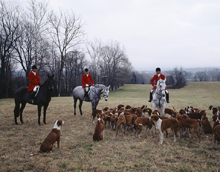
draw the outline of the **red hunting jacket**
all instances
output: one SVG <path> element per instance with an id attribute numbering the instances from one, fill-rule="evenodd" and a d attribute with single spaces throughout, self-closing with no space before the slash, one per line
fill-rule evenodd
<path id="1" fill-rule="evenodd" d="M 28 79 L 30 84 L 29 84 L 27 92 L 28 90 L 28 92 L 32 91 L 35 86 L 38 85 L 39 81 L 40 83 L 40 79 L 38 74 L 37 72 L 35 76 L 34 73 L 31 71 L 28 75 Z"/>
<path id="2" fill-rule="evenodd" d="M 162 74 L 161 73 L 159 78 L 157 74 L 153 76 L 153 77 L 150 81 L 153 87 L 154 90 L 155 88 L 157 87 L 153 85 L 156 85 L 158 80 L 160 79 L 165 80 L 165 75 Z M 167 90 L 166 87 L 165 89 Z"/>
<path id="3" fill-rule="evenodd" d="M 86 84 L 91 85 L 95 84 L 94 83 L 92 76 L 89 74 L 88 73 L 88 78 L 86 74 L 85 73 L 82 77 L 82 81 L 81 79 L 83 86 L 81 87 L 85 88 L 86 86 Z"/>

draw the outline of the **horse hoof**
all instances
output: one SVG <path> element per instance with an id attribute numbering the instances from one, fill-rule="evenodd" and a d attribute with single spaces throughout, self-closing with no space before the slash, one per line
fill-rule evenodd
<path id="1" fill-rule="evenodd" d="M 48 125 L 46 124 L 48 123 L 44 122 L 45 125 Z"/>
<path id="2" fill-rule="evenodd" d="M 81 116 L 84 116 L 82 113 Z"/>
<path id="3" fill-rule="evenodd" d="M 17 121 L 15 124 L 16 125 L 18 125 Z"/>

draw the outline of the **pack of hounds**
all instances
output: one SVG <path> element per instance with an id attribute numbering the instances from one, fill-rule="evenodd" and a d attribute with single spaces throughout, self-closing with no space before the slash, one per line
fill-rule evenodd
<path id="1" fill-rule="evenodd" d="M 173 109 L 165 108 L 165 114 L 171 115 L 169 117 L 165 117 L 161 116 L 158 110 L 153 111 L 145 105 L 141 107 L 132 107 L 129 105 L 124 106 L 123 104 L 119 104 L 118 106 L 114 108 L 106 107 L 101 110 L 96 109 L 92 112 L 93 120 L 93 125 L 95 117 L 97 117 L 97 120 L 94 134 L 93 135 L 93 141 L 99 141 L 103 140 L 104 136 L 104 129 L 107 123 L 111 129 L 116 131 L 116 137 L 117 137 L 120 126 L 123 134 L 130 128 L 134 130 L 136 137 L 139 137 L 143 127 L 146 126 L 145 135 L 149 127 L 150 133 L 151 138 L 152 134 L 151 130 L 154 125 L 155 129 L 155 134 L 157 129 L 159 136 L 160 144 L 163 144 L 164 135 L 164 131 L 167 138 L 168 134 L 167 129 L 172 129 L 174 136 L 174 142 L 176 142 L 178 134 L 180 139 L 184 134 L 188 133 L 188 136 L 191 138 L 190 134 L 192 129 L 197 135 L 200 142 L 201 137 L 199 133 L 206 134 L 211 134 L 211 136 L 206 136 L 210 138 L 214 136 L 214 143 L 218 143 L 215 141 L 220 141 L 220 127 L 219 122 L 220 107 L 209 106 L 209 110 L 212 110 L 212 115 L 213 125 L 212 127 L 206 115 L 205 110 L 200 110 L 191 106 L 186 107 L 185 109 L 180 109 L 178 112 L 173 106 Z"/>
<path id="2" fill-rule="evenodd" d="M 150 133 L 151 138 L 152 134 L 151 130 L 154 125 L 156 134 L 156 129 L 159 133 L 159 138 L 160 144 L 163 144 L 164 135 L 164 131 L 167 138 L 168 134 L 167 129 L 171 129 L 174 134 L 174 142 L 176 142 L 178 134 L 180 139 L 184 134 L 188 133 L 189 138 L 192 128 L 197 135 L 200 142 L 201 137 L 199 133 L 211 134 L 211 136 L 206 136 L 210 138 L 213 137 L 214 143 L 218 143 L 215 141 L 220 141 L 220 127 L 219 122 L 220 107 L 209 106 L 209 110 L 212 110 L 212 115 L 213 125 L 212 127 L 206 115 L 205 110 L 200 110 L 191 106 L 186 107 L 185 109 L 181 109 L 177 112 L 175 109 L 165 108 L 165 113 L 171 116 L 169 117 L 165 117 L 161 116 L 158 110 L 153 111 L 145 105 L 141 107 L 132 107 L 129 105 L 125 106 L 120 103 L 117 107 L 113 108 L 106 107 L 101 110 L 96 109 L 92 112 L 93 120 L 93 125 L 96 116 L 97 120 L 93 137 L 93 141 L 100 141 L 104 139 L 104 131 L 107 123 L 111 129 L 116 131 L 116 136 L 117 138 L 119 128 L 120 126 L 124 136 L 126 131 L 130 128 L 134 130 L 136 137 L 139 137 L 143 127 L 146 126 L 145 135 L 149 127 Z M 60 145 L 61 127 L 65 122 L 61 120 L 57 120 L 54 125 L 53 129 L 48 135 L 40 147 L 40 151 L 36 154 L 29 154 L 32 156 L 37 155 L 42 152 L 48 152 L 52 151 L 55 142 L 57 142 L 58 149 Z"/>

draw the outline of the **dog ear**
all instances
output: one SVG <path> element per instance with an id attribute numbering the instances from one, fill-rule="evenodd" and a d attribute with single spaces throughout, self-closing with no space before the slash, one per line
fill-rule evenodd
<path id="1" fill-rule="evenodd" d="M 58 126 L 61 126 L 62 124 L 62 120 L 58 120 L 57 123 Z"/>

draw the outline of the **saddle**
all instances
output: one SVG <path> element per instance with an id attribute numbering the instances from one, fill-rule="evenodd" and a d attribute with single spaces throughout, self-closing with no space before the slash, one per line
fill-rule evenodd
<path id="1" fill-rule="evenodd" d="M 35 97 L 37 96 L 40 89 L 40 88 L 39 84 L 37 87 L 36 85 L 36 91 L 32 91 L 28 93 L 30 94 L 29 97 L 29 101 L 28 101 L 30 104 L 34 104 L 35 102 Z"/>

